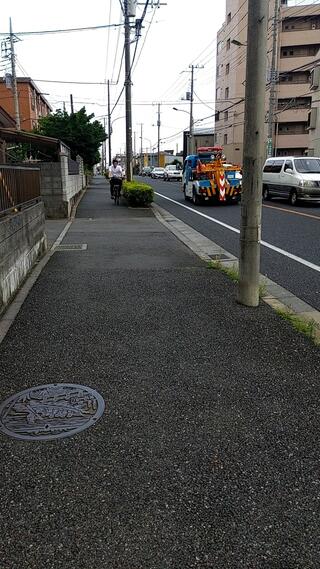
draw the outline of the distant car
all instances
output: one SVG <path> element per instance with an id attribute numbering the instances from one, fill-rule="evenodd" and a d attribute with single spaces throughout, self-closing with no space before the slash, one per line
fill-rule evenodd
<path id="1" fill-rule="evenodd" d="M 153 179 L 158 178 L 164 178 L 164 175 L 165 169 L 160 167 L 156 167 L 152 170 L 151 175 L 151 176 Z"/>
<path id="2" fill-rule="evenodd" d="M 147 167 L 143 167 L 140 175 L 142 176 L 146 176 L 150 175 L 150 174 L 152 170 L 152 168 L 148 166 Z"/>
<path id="3" fill-rule="evenodd" d="M 173 180 L 182 180 L 182 170 L 176 167 L 178 166 L 175 165 L 169 165 L 165 167 L 164 174 L 164 180 L 168 181 Z"/>

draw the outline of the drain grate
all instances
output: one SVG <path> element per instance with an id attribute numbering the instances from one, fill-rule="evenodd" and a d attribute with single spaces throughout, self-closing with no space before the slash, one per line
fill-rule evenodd
<path id="1" fill-rule="evenodd" d="M 94 390 L 86 386 L 65 383 L 67 384 L 52 384 L 36 386 L 11 396 L 0 405 L 0 431 L 10 437 L 22 440 L 48 440 L 62 438 L 73 435 L 90 427 L 102 416 L 105 406 L 102 396 Z"/>
<path id="2" fill-rule="evenodd" d="M 209 255 L 209 257 L 213 260 L 230 260 L 232 259 L 228 256 L 223 254 L 212 254 L 214 255 Z"/>
<path id="3" fill-rule="evenodd" d="M 87 244 L 60 244 L 54 249 L 57 251 L 80 251 L 87 250 Z"/>

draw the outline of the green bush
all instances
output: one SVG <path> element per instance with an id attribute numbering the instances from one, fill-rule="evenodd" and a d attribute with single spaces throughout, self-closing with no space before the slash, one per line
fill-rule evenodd
<path id="1" fill-rule="evenodd" d="M 152 187 L 147 184 L 136 182 L 123 182 L 123 194 L 128 203 L 129 206 L 148 206 L 153 202 L 154 198 L 154 191 Z"/>

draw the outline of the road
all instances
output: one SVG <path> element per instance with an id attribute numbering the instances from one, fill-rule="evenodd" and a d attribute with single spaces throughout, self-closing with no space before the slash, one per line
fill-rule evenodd
<path id="1" fill-rule="evenodd" d="M 320 310 L 320 206 L 316 204 L 300 205 L 296 207 L 290 206 L 286 201 L 274 199 L 270 202 L 263 204 L 262 229 L 261 272 L 315 308 Z M 233 254 L 239 256 L 239 246 L 240 206 L 211 205 L 195 206 L 190 202 L 186 202 L 180 189 L 182 184 L 175 182 L 165 182 L 161 180 L 151 180 L 156 193 L 155 202 L 186 223 Z"/>

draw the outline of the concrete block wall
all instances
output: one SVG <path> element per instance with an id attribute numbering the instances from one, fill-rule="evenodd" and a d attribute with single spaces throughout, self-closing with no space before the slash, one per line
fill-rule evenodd
<path id="1" fill-rule="evenodd" d="M 60 162 L 38 162 L 36 167 L 40 168 L 40 189 L 45 208 L 45 214 L 48 219 L 57 219 L 70 217 L 72 208 L 77 196 L 87 183 L 83 171 L 83 161 L 79 156 L 79 175 L 69 175 L 68 170 L 68 156 L 63 153 L 60 157 Z M 30 166 L 34 167 L 34 163 L 25 165 L 26 167 Z"/>
<path id="2" fill-rule="evenodd" d="M 45 225 L 44 204 L 41 202 L 20 212 L 0 218 L 0 312 L 1 314 L 21 285 L 27 274 L 39 257 L 41 257 L 46 250 L 47 244 L 45 233 Z"/>

